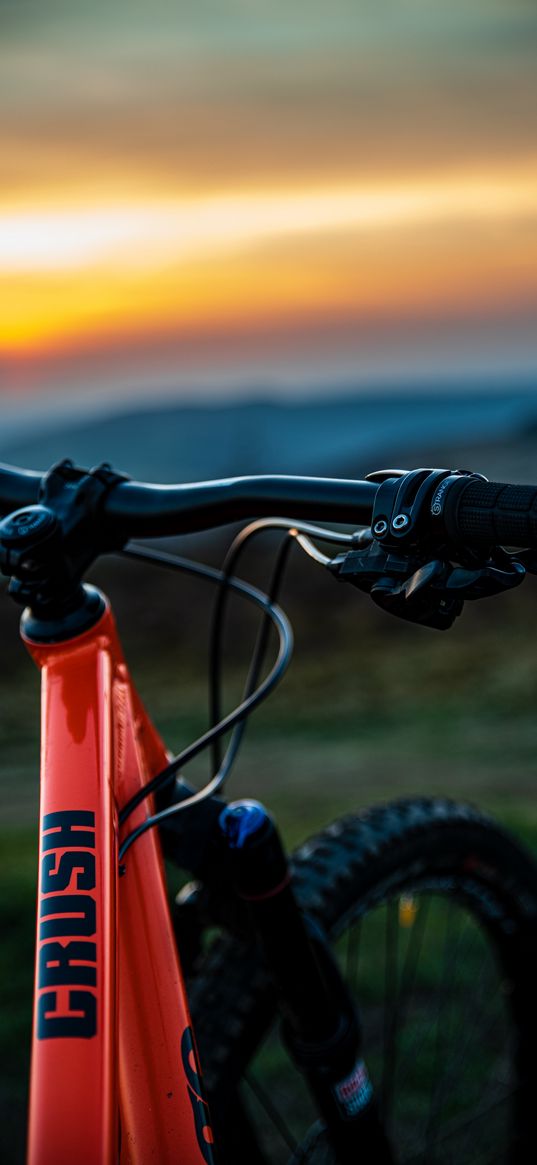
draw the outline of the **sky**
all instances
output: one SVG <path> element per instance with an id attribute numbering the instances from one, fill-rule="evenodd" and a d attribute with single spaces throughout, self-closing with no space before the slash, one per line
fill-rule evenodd
<path id="1" fill-rule="evenodd" d="M 60 391 L 124 395 L 163 391 L 300 391 L 341 381 L 349 384 L 535 371 L 537 351 L 537 5 L 531 0 L 287 0 L 92 0 L 92 4 L 41 0 L 0 0 L 0 389 L 8 396 Z"/>

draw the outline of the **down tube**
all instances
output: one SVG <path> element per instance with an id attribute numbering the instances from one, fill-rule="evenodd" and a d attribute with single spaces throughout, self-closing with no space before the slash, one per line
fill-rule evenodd
<path id="1" fill-rule="evenodd" d="M 107 1165 L 117 1160 L 118 1131 L 117 1106 L 116 937 L 117 829 L 115 824 L 112 782 L 112 658 L 106 640 L 93 631 L 71 641 L 54 645 L 26 644 L 42 672 L 42 724 L 39 873 L 35 987 L 28 1152 L 28 1165 Z"/>
<path id="2" fill-rule="evenodd" d="M 127 853 L 119 886 L 119 1080 L 121 1123 L 121 1165 L 213 1165 L 212 1134 L 180 966 L 169 912 L 161 850 L 156 829 L 143 834 Z M 123 805 L 167 763 L 167 752 L 144 710 L 133 687 L 125 665 L 118 667 L 113 691 L 116 734 L 116 788 L 118 804 Z M 142 821 L 149 809 L 144 802 L 126 822 L 125 834 Z"/>

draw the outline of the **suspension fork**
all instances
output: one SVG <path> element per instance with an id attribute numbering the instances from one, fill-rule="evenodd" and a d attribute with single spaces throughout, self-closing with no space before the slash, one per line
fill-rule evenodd
<path id="1" fill-rule="evenodd" d="M 376 1100 L 363 1057 L 361 1024 L 354 1004 L 319 926 L 300 911 L 293 892 L 288 861 L 273 819 L 262 805 L 250 800 L 233 802 L 222 811 L 219 821 L 237 894 L 248 906 L 251 921 L 260 942 L 268 968 L 278 988 L 283 1014 L 283 1037 L 292 1057 L 305 1078 L 326 1126 L 341 1165 L 357 1165 L 358 1160 L 365 1165 L 394 1165 L 394 1157 L 380 1120 Z"/>

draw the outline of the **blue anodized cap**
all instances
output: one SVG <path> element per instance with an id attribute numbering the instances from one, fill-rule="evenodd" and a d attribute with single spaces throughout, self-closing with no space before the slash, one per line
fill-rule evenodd
<path id="1" fill-rule="evenodd" d="M 246 799 L 230 803 L 220 814 L 219 823 L 231 849 L 241 849 L 250 842 L 256 839 L 270 821 L 270 817 L 263 805 L 254 800 Z"/>

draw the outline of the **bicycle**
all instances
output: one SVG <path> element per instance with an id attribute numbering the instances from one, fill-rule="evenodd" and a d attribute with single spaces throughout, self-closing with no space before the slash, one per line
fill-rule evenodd
<path id="1" fill-rule="evenodd" d="M 299 850 L 290 868 L 271 815 L 256 801 L 227 802 L 222 795 L 249 715 L 282 678 L 290 656 L 293 634 L 276 600 L 292 543 L 342 580 L 352 583 L 392 614 L 443 630 L 461 613 L 464 601 L 514 588 L 536 564 L 532 549 L 509 553 L 502 546 L 537 547 L 537 489 L 488 483 L 477 474 L 449 470 L 383 471 L 364 481 L 281 477 L 243 478 L 175 487 L 134 484 L 104 465 L 87 473 L 64 461 L 43 475 L 0 466 L 0 564 L 14 599 L 24 606 L 21 635 L 43 675 L 40 869 L 28 1161 L 33 1165 L 130 1165 L 229 1162 L 259 1165 L 279 1158 L 240 1090 L 245 1080 L 282 1133 L 284 1159 L 318 1165 L 363 1161 L 387 1165 L 452 1161 L 531 1161 L 534 1151 L 537 873 L 533 861 L 506 832 L 471 806 L 438 799 L 404 800 L 341 819 Z M 202 737 L 171 758 L 133 688 L 106 598 L 82 580 L 100 553 L 119 552 L 203 577 L 219 587 L 212 638 L 210 726 Z M 258 607 L 262 621 L 241 704 L 223 717 L 220 693 L 221 631 L 227 596 L 233 590 Z M 235 541 L 221 571 L 127 541 L 211 527 L 261 514 Z M 283 538 L 267 595 L 235 573 L 244 545 L 266 527 L 281 529 Z M 371 922 L 371 939 L 360 938 L 366 960 L 384 943 L 384 1012 L 369 998 L 354 1000 L 359 960 L 359 929 Z M 284 1100 L 305 1126 L 290 1144 L 286 1123 L 276 1112 L 275 1095 L 287 1058 L 297 1071 L 298 1089 L 306 1082 L 318 1121 L 311 1117 L 301 1092 L 284 1088 Z M 196 877 L 178 896 L 171 922 L 161 851 Z M 189 760 L 210 747 L 214 777 L 198 791 L 179 775 Z M 278 631 L 279 653 L 262 680 L 270 625 Z M 465 971 L 458 995 L 470 1001 L 471 1021 L 452 1002 L 459 967 Z M 310 525 L 312 519 L 353 524 L 353 535 Z M 448 998 L 451 1010 L 431 1024 L 431 1003 Z M 257 1055 L 269 1084 L 263 1089 L 249 1067 Z M 278 1050 L 263 1043 L 278 1013 Z M 333 558 L 319 550 L 318 541 L 340 548 Z M 407 1060 L 411 1084 L 401 1079 L 401 1059 Z M 487 979 L 475 982 L 484 954 Z M 424 1119 L 421 1092 L 431 1101 Z M 443 955 L 437 983 L 437 948 Z M 200 1060 L 213 1121 L 203 1089 Z"/>

